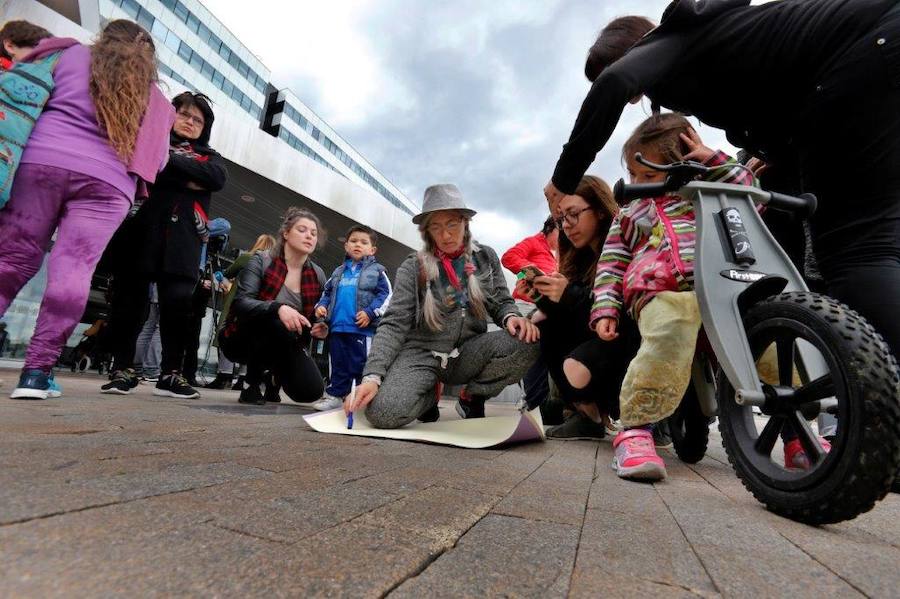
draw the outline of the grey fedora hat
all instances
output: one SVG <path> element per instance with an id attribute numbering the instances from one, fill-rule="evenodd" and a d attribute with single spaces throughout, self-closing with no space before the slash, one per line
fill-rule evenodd
<path id="1" fill-rule="evenodd" d="M 438 184 L 430 186 L 425 190 L 422 211 L 411 219 L 413 223 L 418 225 L 428 213 L 445 210 L 457 210 L 469 217 L 475 216 L 476 211 L 471 209 L 466 206 L 461 193 L 455 184 Z"/>

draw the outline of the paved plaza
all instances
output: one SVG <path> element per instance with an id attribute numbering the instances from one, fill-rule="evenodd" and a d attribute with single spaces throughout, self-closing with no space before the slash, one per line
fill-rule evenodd
<path id="1" fill-rule="evenodd" d="M 900 495 L 891 495 L 871 512 L 847 523 L 814 528 L 774 516 L 757 503 L 734 475 L 715 434 L 708 457 L 691 467 L 665 452 L 670 478 L 654 485 L 620 481 L 609 467 L 612 451 L 610 442 L 550 442 L 484 451 L 313 433 L 301 418 L 307 409 L 290 403 L 260 407 L 238 405 L 236 392 L 206 392 L 196 401 L 154 398 L 145 384 L 129 397 L 99 395 L 100 378 L 58 375 L 66 396 L 38 403 L 5 399 L 18 373 L 0 369 L 0 528 L 0 597 L 148 597 L 171 596 L 262 597 L 484 597 L 690 597 L 900 597 Z M 515 409 L 506 404 L 489 407 L 489 414 Z M 451 418 L 451 402 L 441 408 Z"/>

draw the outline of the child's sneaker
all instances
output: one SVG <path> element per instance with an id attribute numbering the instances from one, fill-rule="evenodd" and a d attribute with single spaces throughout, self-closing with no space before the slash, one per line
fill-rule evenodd
<path id="1" fill-rule="evenodd" d="M 619 432 L 613 442 L 615 457 L 612 465 L 619 477 L 653 481 L 663 480 L 667 475 L 663 460 L 657 455 L 652 433 L 644 429 L 631 429 Z"/>
<path id="2" fill-rule="evenodd" d="M 51 373 L 48 378 L 48 397 L 55 398 L 61 397 L 62 391 L 60 386 L 55 380 L 55 378 L 51 371 Z"/>
<path id="3" fill-rule="evenodd" d="M 784 444 L 784 460 L 785 468 L 790 469 L 809 470 L 811 466 L 810 461 L 798 437 Z M 825 439 L 819 436 L 819 441 L 826 453 L 830 452 L 831 448 L 831 444 Z"/>
<path id="4" fill-rule="evenodd" d="M 326 393 L 323 397 L 313 403 L 312 406 L 316 411 L 327 411 L 339 408 L 343 406 L 343 401 L 340 397 L 335 397 Z"/>
<path id="5" fill-rule="evenodd" d="M 42 400 L 47 398 L 49 394 L 49 374 L 39 369 L 22 370 L 17 387 L 10 393 L 10 399 Z"/>

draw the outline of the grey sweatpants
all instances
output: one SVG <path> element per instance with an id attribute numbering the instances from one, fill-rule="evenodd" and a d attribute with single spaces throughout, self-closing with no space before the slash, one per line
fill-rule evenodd
<path id="1" fill-rule="evenodd" d="M 465 385 L 470 394 L 491 397 L 495 396 L 509 385 L 517 383 L 536 360 L 539 354 L 539 344 L 526 344 L 503 330 L 481 334 L 463 343 L 459 350 L 459 357 L 449 360 L 446 370 L 442 369 L 440 360 L 427 350 L 415 348 L 403 348 L 389 369 L 377 394 L 366 410 L 366 416 L 373 427 L 386 429 L 399 428 L 411 422 L 435 404 L 434 388 L 437 381 L 455 385 Z"/>

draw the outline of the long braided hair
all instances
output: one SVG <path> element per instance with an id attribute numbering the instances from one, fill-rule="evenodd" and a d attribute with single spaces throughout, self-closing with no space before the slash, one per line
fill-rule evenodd
<path id="1" fill-rule="evenodd" d="M 107 136 L 111 146 L 122 161 L 128 164 L 133 154 L 139 129 L 149 100 L 150 87 L 158 78 L 154 44 L 149 33 L 131 20 L 118 19 L 108 23 L 91 48 L 90 83 L 89 90 L 97 112 L 98 123 Z"/>
<path id="2" fill-rule="evenodd" d="M 433 331 L 438 332 L 444 329 L 444 314 L 435 295 L 434 289 L 439 281 L 441 264 L 437 257 L 435 244 L 431 236 L 428 232 L 428 227 L 435 213 L 426 214 L 419 224 L 419 230 L 424 243 L 424 248 L 418 251 L 419 262 L 425 291 L 423 305 L 423 313 L 425 324 Z M 468 296 L 468 306 L 474 316 L 480 319 L 487 319 L 487 311 L 485 307 L 485 294 L 479 276 L 474 272 L 473 255 L 479 248 L 477 242 L 473 240 L 469 225 L 469 218 L 460 213 L 465 229 L 463 241 L 465 262 L 473 267 L 466 269 L 472 273 L 468 274 L 466 285 Z"/>

